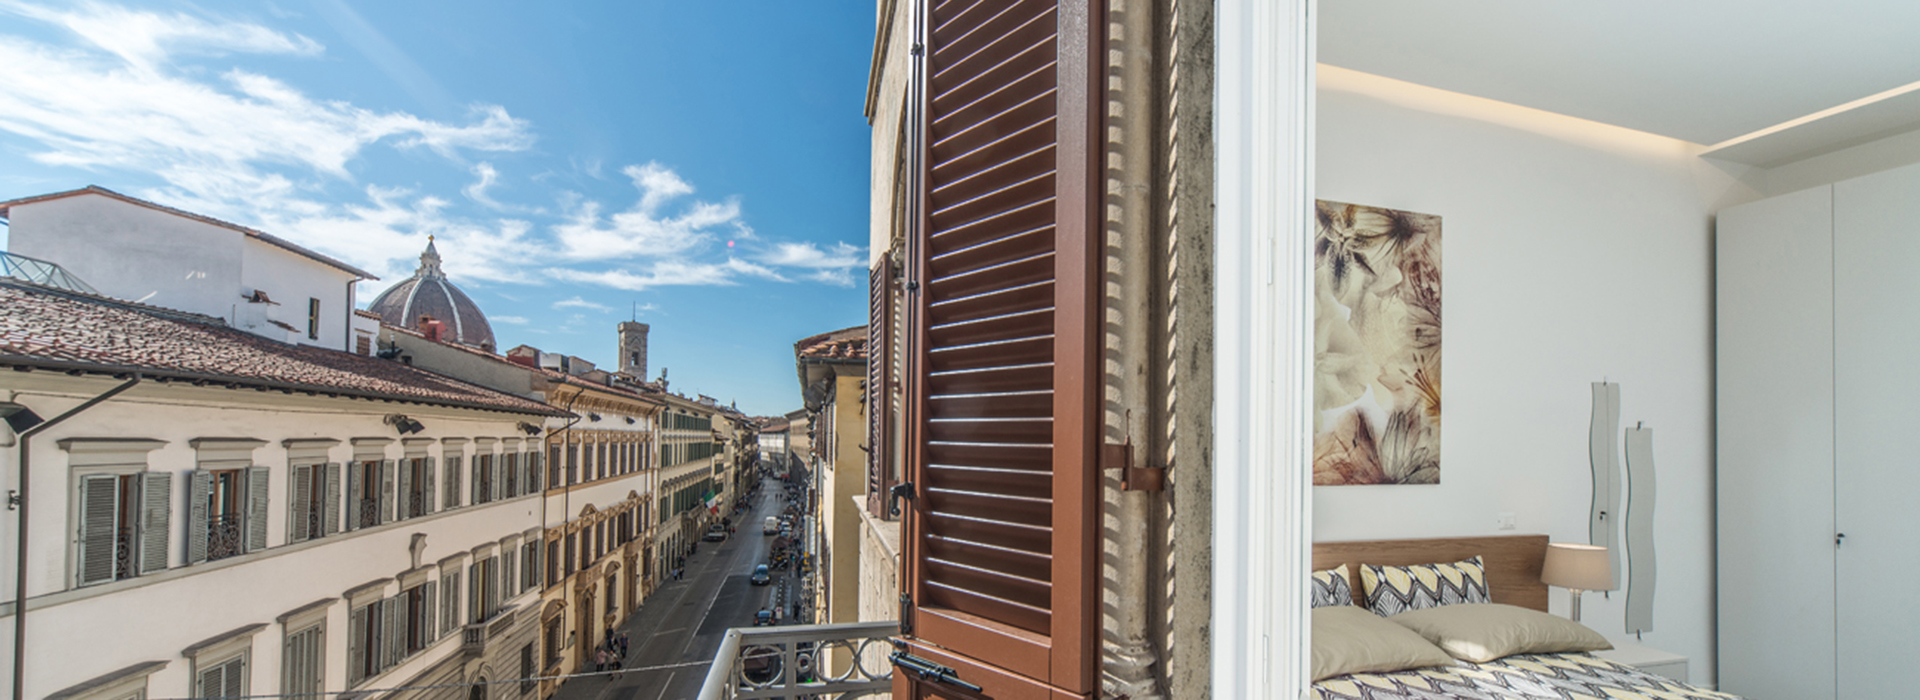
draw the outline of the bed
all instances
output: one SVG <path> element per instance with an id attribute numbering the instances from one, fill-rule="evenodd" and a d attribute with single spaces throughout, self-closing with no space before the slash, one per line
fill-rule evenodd
<path id="1" fill-rule="evenodd" d="M 1352 673 L 1324 678 L 1312 685 L 1316 700 L 1542 700 L 1588 698 L 1640 698 L 1676 700 L 1739 700 L 1733 696 L 1679 682 L 1582 652 L 1518 654 L 1476 663 L 1452 658 L 1447 664 L 1404 670 Z M 1315 543 L 1312 569 L 1325 572 L 1346 565 L 1353 604 L 1366 609 L 1360 565 L 1403 566 L 1460 561 L 1480 556 L 1490 602 L 1546 612 L 1549 588 L 1539 580 L 1548 540 L 1543 534 L 1487 537 L 1385 540 Z"/>

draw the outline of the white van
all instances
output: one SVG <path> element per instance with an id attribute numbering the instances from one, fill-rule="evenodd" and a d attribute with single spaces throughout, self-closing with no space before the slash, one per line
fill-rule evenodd
<path id="1" fill-rule="evenodd" d="M 764 519 L 763 526 L 763 535 L 774 535 L 778 533 L 780 529 L 780 523 L 777 517 L 768 516 Z"/>

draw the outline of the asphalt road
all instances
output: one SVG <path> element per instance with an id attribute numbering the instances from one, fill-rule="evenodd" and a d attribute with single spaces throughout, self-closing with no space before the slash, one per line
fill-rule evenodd
<path id="1" fill-rule="evenodd" d="M 683 580 L 666 582 L 649 597 L 623 628 L 629 634 L 630 652 L 623 675 L 615 680 L 597 676 L 566 681 L 555 696 L 556 700 L 691 700 L 696 697 L 707 673 L 709 663 L 646 671 L 648 667 L 711 661 L 727 628 L 752 626 L 755 612 L 766 606 L 789 572 L 774 571 L 773 585 L 753 587 L 748 580 L 755 566 L 766 562 L 773 538 L 761 535 L 761 521 L 783 510 L 778 482 L 766 480 L 745 514 L 735 518 L 737 533 L 725 543 L 702 542 L 698 552 L 688 559 Z"/>

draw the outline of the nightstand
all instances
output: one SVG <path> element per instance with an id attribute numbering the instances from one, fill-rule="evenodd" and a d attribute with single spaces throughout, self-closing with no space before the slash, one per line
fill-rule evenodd
<path id="1" fill-rule="evenodd" d="M 1689 681 L 1688 660 L 1685 656 L 1647 647 L 1634 642 L 1620 639 L 1608 639 L 1616 648 L 1609 650 L 1592 652 L 1595 656 L 1618 663 L 1634 667 L 1649 673 L 1684 682 Z"/>

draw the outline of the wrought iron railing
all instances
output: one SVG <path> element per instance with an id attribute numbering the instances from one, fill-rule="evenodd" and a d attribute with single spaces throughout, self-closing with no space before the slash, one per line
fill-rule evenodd
<path id="1" fill-rule="evenodd" d="M 408 494 L 407 508 L 406 513 L 408 518 L 419 517 L 428 514 L 429 509 L 428 504 L 428 494 L 421 491 L 415 491 Z"/>
<path id="2" fill-rule="evenodd" d="M 116 530 L 115 565 L 115 580 L 131 578 L 136 575 L 134 554 L 136 545 L 133 528 L 129 527 L 122 527 Z"/>
<path id="3" fill-rule="evenodd" d="M 378 499 L 372 498 L 361 498 L 356 528 L 370 528 L 380 524 L 380 505 Z"/>
<path id="4" fill-rule="evenodd" d="M 891 691 L 892 667 L 887 658 L 891 649 L 889 638 L 898 634 L 898 622 L 876 622 L 741 628 L 727 630 L 700 692 L 699 700 L 710 700 L 814 696 L 848 698 Z"/>
<path id="5" fill-rule="evenodd" d="M 209 561 L 237 555 L 243 553 L 242 523 L 238 514 L 210 516 L 208 523 L 207 557 Z"/>

